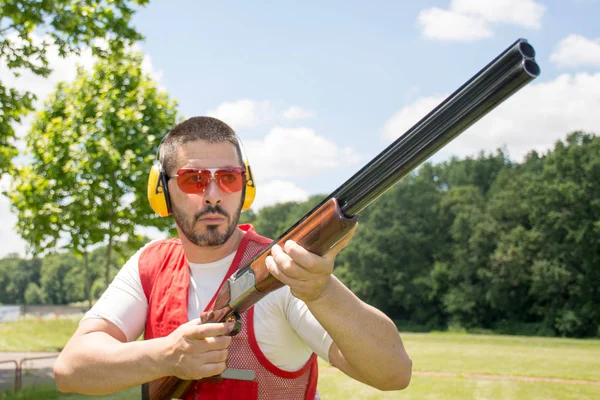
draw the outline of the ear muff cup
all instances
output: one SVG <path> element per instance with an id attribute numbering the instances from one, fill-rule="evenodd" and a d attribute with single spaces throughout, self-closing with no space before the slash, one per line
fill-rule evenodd
<path id="1" fill-rule="evenodd" d="M 151 168 L 148 181 L 147 194 L 150 205 L 153 211 L 162 217 L 168 217 L 171 213 L 171 207 L 166 176 L 163 172 L 161 165 L 157 162 Z"/>
<path id="2" fill-rule="evenodd" d="M 245 190 L 244 199 L 242 207 L 242 210 L 248 210 L 251 206 L 255 198 L 256 194 L 256 188 L 255 183 L 251 169 L 247 161 L 245 161 L 246 175 L 246 183 Z"/>

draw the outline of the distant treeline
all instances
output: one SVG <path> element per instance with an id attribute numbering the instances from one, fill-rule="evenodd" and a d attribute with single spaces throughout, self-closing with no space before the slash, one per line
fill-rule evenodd
<path id="1" fill-rule="evenodd" d="M 106 246 L 99 246 L 88 254 L 88 267 L 86 268 L 81 256 L 66 252 L 60 252 L 49 254 L 42 258 L 22 258 L 15 254 L 11 254 L 0 260 L 0 304 L 50 304 L 61 305 L 95 300 L 99 298 L 106 287 Z M 150 239 L 137 237 L 130 243 L 121 243 L 115 247 L 116 257 L 112 257 L 109 267 L 109 280 L 112 280 L 122 265 L 137 249 L 143 243 Z"/>
<path id="2" fill-rule="evenodd" d="M 455 159 L 436 165 L 427 163 L 395 186 L 360 215 L 359 228 L 350 246 L 339 255 L 335 273 L 362 299 L 383 311 L 402 327 L 418 329 L 487 329 L 508 333 L 585 337 L 600 336 L 600 137 L 576 131 L 556 144 L 553 150 L 543 155 L 532 151 L 521 164 L 514 162 L 500 149 L 494 154 L 480 154 L 477 158 Z M 102 276 L 106 249 L 99 248 L 91 253 L 87 272 L 76 256 L 69 254 L 49 255 L 42 259 L 21 259 L 13 255 L 0 261 L 0 303 L 39 303 L 62 304 L 98 297 L 105 286 Z M 276 238 L 325 197 L 314 196 L 304 203 L 290 202 L 262 208 L 259 213 L 243 212 L 241 222 L 251 222 L 263 236 Z M 136 249 L 137 245 L 122 248 L 112 270 L 113 276 L 119 267 Z"/>

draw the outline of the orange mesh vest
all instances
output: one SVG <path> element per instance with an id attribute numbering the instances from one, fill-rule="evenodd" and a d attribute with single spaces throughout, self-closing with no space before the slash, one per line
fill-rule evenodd
<path id="1" fill-rule="evenodd" d="M 242 329 L 238 335 L 234 336 L 229 349 L 228 368 L 253 370 L 257 377 L 252 381 L 223 379 L 220 383 L 201 381 L 194 386 L 194 392 L 186 399 L 266 399 L 315 399 L 318 372 L 317 361 L 314 353 L 300 370 L 293 372 L 284 371 L 271 363 L 261 351 L 256 340 L 253 323 L 254 307 L 242 314 Z M 143 289 L 148 301 L 148 310 L 144 338 L 149 339 L 167 336 L 178 327 L 188 321 L 188 293 L 190 278 L 189 268 L 179 239 L 167 239 L 149 245 L 141 254 L 139 260 L 139 272 Z M 240 267 L 245 265 L 272 241 L 256 234 L 252 226 L 247 224 L 238 226 L 246 232 L 237 251 L 234 259 L 221 285 Z M 216 294 L 215 293 L 205 311 L 212 309 Z"/>

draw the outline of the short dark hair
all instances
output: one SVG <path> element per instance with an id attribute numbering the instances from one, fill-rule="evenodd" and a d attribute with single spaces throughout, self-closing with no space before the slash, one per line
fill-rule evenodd
<path id="1" fill-rule="evenodd" d="M 191 141 L 202 140 L 212 144 L 228 141 L 235 146 L 241 165 L 244 165 L 239 142 L 236 133 L 230 126 L 216 118 L 210 117 L 203 116 L 199 117 L 192 117 L 176 125 L 165 137 L 161 143 L 160 150 L 160 160 L 164 171 L 168 173 L 175 166 L 177 150 L 180 146 Z"/>

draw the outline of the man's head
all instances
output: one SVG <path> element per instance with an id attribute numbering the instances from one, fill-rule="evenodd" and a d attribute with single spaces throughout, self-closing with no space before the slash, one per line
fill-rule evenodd
<path id="1" fill-rule="evenodd" d="M 173 216 L 180 232 L 191 242 L 199 246 L 219 246 L 226 242 L 236 228 L 243 200 L 245 183 L 240 191 L 229 191 L 223 185 L 219 185 L 215 179 L 210 178 L 204 190 L 197 193 L 186 193 L 178 183 L 178 172 L 200 169 L 210 169 L 244 167 L 238 140 L 233 129 L 221 121 L 210 117 L 193 117 L 175 126 L 164 139 L 160 151 L 160 160 L 164 171 L 169 178 L 168 185 Z M 191 173 L 192 178 L 198 176 Z"/>

